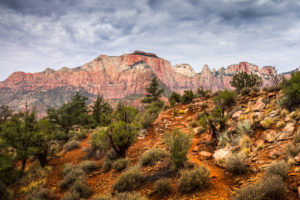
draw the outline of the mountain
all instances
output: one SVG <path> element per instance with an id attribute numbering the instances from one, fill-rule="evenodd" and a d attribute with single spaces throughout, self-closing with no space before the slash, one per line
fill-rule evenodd
<path id="1" fill-rule="evenodd" d="M 89 62 L 79 67 L 73 68 L 64 67 L 56 71 L 48 68 L 42 72 L 35 73 L 15 72 L 2 82 L 0 82 L 0 105 L 5 104 L 17 110 L 23 109 L 26 103 L 30 107 L 34 107 L 41 112 L 46 110 L 49 107 L 58 107 L 67 101 L 78 89 L 92 100 L 97 94 L 101 94 L 112 102 L 122 100 L 138 103 L 136 100 L 145 94 L 145 90 L 154 74 L 167 91 L 173 90 L 181 93 L 185 90 L 190 89 L 194 90 L 201 86 L 206 89 L 210 89 L 213 91 L 221 90 L 225 88 L 231 88 L 230 83 L 233 75 L 238 72 L 242 71 L 255 73 L 262 77 L 264 81 L 264 86 L 269 86 L 272 84 L 271 79 L 271 75 L 276 74 L 275 67 L 264 67 L 260 69 L 258 66 L 245 62 L 240 63 L 216 70 L 211 70 L 206 64 L 200 73 L 196 73 L 191 66 L 187 64 L 183 64 L 172 66 L 168 60 L 163 59 L 152 53 L 148 53 L 140 51 L 136 51 L 132 53 L 119 56 L 111 56 L 101 55 Z"/>

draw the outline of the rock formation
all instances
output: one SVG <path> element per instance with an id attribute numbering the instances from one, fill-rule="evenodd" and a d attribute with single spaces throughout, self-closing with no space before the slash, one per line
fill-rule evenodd
<path id="1" fill-rule="evenodd" d="M 207 89 L 214 91 L 220 90 L 226 88 L 231 88 L 230 83 L 233 75 L 238 72 L 243 71 L 255 73 L 262 77 L 264 81 L 264 86 L 268 86 L 272 84 L 270 80 L 270 74 L 276 73 L 274 67 L 266 67 L 260 68 L 247 62 L 243 62 L 220 69 L 211 71 L 207 65 L 204 66 L 201 73 L 197 74 L 190 65 L 184 64 L 172 66 L 170 62 L 151 53 L 147 53 L 139 51 L 135 51 L 134 53 L 117 56 L 111 56 L 101 55 L 89 62 L 79 67 L 73 68 L 64 67 L 56 71 L 48 68 L 42 72 L 36 73 L 15 72 L 2 82 L 0 82 L 0 105 L 5 104 L 10 106 L 14 109 L 21 109 L 26 103 L 30 106 L 34 106 L 40 110 L 44 110 L 48 107 L 57 107 L 66 102 L 70 95 L 79 90 L 91 98 L 98 94 L 102 94 L 107 99 L 113 100 L 140 97 L 145 94 L 145 89 L 149 83 L 153 75 L 157 76 L 163 85 L 169 90 L 173 90 L 181 93 L 185 90 L 190 89 L 194 90 L 201 86 Z"/>

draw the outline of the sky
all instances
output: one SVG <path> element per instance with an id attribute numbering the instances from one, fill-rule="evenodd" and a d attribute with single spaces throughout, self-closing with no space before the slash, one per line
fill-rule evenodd
<path id="1" fill-rule="evenodd" d="M 155 53 L 160 57 L 171 61 L 172 65 L 184 63 L 190 64 L 199 73 L 204 65 L 208 64 L 210 68 L 219 68 L 245 61 L 261 66 L 275 66 L 280 73 L 293 70 L 300 66 L 300 0 L 0 0 L 0 82 L 16 71 L 35 72 L 42 71 L 47 68 L 59 69 L 63 66 L 72 67 L 77 67 L 89 61 L 102 54 L 116 56 L 139 50 Z"/>

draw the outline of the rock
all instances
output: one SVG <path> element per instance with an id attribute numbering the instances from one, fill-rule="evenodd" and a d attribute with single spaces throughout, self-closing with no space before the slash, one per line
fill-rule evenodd
<path id="1" fill-rule="evenodd" d="M 271 152 L 270 151 L 269 156 L 270 158 L 275 159 L 279 157 L 280 156 L 280 152 L 276 150 L 275 150 Z"/>
<path id="2" fill-rule="evenodd" d="M 270 117 L 274 117 L 280 114 L 280 111 L 278 110 L 273 110 L 275 111 L 271 111 L 269 114 Z"/>
<path id="3" fill-rule="evenodd" d="M 205 151 L 201 151 L 201 153 L 200 151 L 198 155 L 200 160 L 206 160 L 212 158 L 212 154 L 209 152 Z"/>
<path id="4" fill-rule="evenodd" d="M 293 123 L 288 123 L 282 131 L 283 133 L 289 136 L 292 135 L 293 132 L 295 128 L 295 124 Z"/>
<path id="5" fill-rule="evenodd" d="M 233 117 L 234 119 L 239 117 L 243 112 L 242 111 L 238 111 L 236 112 L 232 115 L 232 119 Z"/>
<path id="6" fill-rule="evenodd" d="M 231 155 L 231 147 L 227 147 L 227 148 L 218 149 L 218 150 L 214 152 L 213 157 L 215 160 L 217 165 L 221 166 L 222 167 L 226 166 L 225 165 L 225 162 L 227 158 Z"/>
<path id="7" fill-rule="evenodd" d="M 261 98 L 259 98 L 254 106 L 254 109 L 252 110 L 256 111 L 260 111 L 265 108 L 265 103 L 262 102 L 263 99 Z"/>
<path id="8" fill-rule="evenodd" d="M 273 130 L 266 130 L 268 131 L 264 131 L 261 137 L 261 138 L 270 143 L 275 141 L 275 131 Z"/>
<path id="9" fill-rule="evenodd" d="M 294 159 L 296 163 L 296 164 L 300 164 L 300 151 L 297 156 L 294 157 Z"/>
<path id="10" fill-rule="evenodd" d="M 195 145 L 197 146 L 194 146 L 192 151 L 194 152 L 198 152 L 199 150 L 199 146 Z"/>

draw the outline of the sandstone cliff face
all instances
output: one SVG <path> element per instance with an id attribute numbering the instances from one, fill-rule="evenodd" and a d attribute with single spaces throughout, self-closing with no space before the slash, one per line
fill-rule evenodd
<path id="1" fill-rule="evenodd" d="M 44 110 L 48 107 L 58 107 L 67 101 L 67 99 L 59 97 L 61 95 L 70 97 L 71 91 L 80 90 L 86 94 L 89 94 L 91 98 L 98 94 L 102 94 L 104 98 L 113 100 L 118 99 L 125 98 L 131 95 L 141 95 L 145 94 L 145 89 L 148 85 L 153 75 L 156 75 L 163 84 L 170 89 L 181 93 L 185 90 L 190 89 L 194 90 L 201 86 L 207 89 L 214 91 L 220 90 L 226 88 L 231 88 L 230 83 L 233 75 L 238 72 L 243 71 L 250 73 L 255 73 L 259 75 L 263 78 L 265 86 L 271 85 L 270 74 L 276 73 L 274 67 L 264 67 L 260 69 L 256 66 L 246 62 L 242 62 L 236 65 L 231 65 L 226 68 L 211 71 L 206 64 L 198 75 L 189 64 L 177 65 L 173 67 L 169 61 L 158 57 L 154 54 L 137 51 L 133 53 L 120 56 L 111 56 L 101 55 L 90 62 L 76 68 L 71 68 L 64 67 L 57 71 L 50 69 L 37 73 L 33 73 L 15 72 L 2 82 L 0 82 L 0 96 L 1 94 L 0 104 L 6 104 L 16 109 L 20 109 L 24 104 L 24 100 L 30 106 L 36 106 L 40 110 Z M 47 101 L 44 97 L 49 97 L 50 94 L 52 101 Z M 60 101 L 55 103 L 55 98 L 60 99 Z M 60 91 L 56 93 L 52 91 Z"/>

